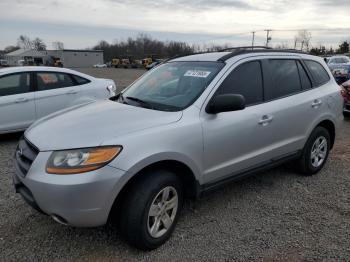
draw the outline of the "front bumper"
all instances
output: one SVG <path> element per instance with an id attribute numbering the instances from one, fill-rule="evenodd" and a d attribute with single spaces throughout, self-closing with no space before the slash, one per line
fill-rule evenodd
<path id="1" fill-rule="evenodd" d="M 71 175 L 61 175 L 47 174 L 45 171 L 46 162 L 52 152 L 40 152 L 32 164 L 25 177 L 15 163 L 15 174 L 13 179 L 16 191 L 21 194 L 28 204 L 40 211 L 55 218 L 59 218 L 60 222 L 73 226 L 82 227 L 93 227 L 103 225 L 107 222 L 108 217 L 115 198 L 119 192 L 120 188 L 119 182 L 121 181 L 125 171 L 109 166 L 108 165 L 95 171 Z"/>

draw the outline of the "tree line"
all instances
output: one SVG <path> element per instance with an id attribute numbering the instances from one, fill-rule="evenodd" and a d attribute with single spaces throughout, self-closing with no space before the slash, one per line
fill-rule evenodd
<path id="1" fill-rule="evenodd" d="M 93 47 L 94 50 L 100 50 L 104 51 L 104 55 L 105 61 L 110 61 L 114 58 L 119 58 L 140 59 L 148 57 L 156 59 L 167 58 L 201 52 L 216 51 L 229 47 L 226 45 L 217 45 L 211 44 L 197 45 L 193 44 L 191 45 L 185 42 L 173 41 L 161 41 L 144 34 L 140 34 L 134 38 L 130 37 L 126 40 L 115 41 L 113 44 L 103 40 Z M 331 47 L 327 48 L 323 45 L 311 47 L 311 33 L 304 30 L 299 32 L 294 38 L 293 46 L 291 47 L 289 42 L 275 46 L 275 48 L 292 48 L 302 50 L 310 53 L 314 55 L 328 55 L 349 53 L 349 41 L 343 41 L 335 50 Z M 17 40 L 17 44 L 9 46 L 4 49 L 5 53 L 8 53 L 16 50 L 20 48 L 25 49 L 30 49 L 40 51 L 47 50 L 47 45 L 39 36 L 33 39 L 21 34 Z M 64 50 L 64 44 L 59 41 L 51 43 L 54 50 Z"/>
<path id="2" fill-rule="evenodd" d="M 165 42 L 154 39 L 144 34 L 141 34 L 134 38 L 129 37 L 126 41 L 117 41 L 111 44 L 104 40 L 99 42 L 93 49 L 98 50 L 104 50 L 104 57 L 106 61 L 110 61 L 114 58 L 121 58 L 142 59 L 148 57 L 157 59 L 164 58 L 173 57 L 177 55 L 181 55 L 190 54 L 195 52 L 197 48 L 195 45 L 190 45 L 184 42 L 170 41 Z"/>

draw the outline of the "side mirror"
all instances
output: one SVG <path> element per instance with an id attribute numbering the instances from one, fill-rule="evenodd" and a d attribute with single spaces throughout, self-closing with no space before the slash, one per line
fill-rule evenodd
<path id="1" fill-rule="evenodd" d="M 212 98 L 212 99 L 209 103 L 206 108 L 206 112 L 210 114 L 215 114 L 219 113 L 224 112 L 236 111 L 245 109 L 245 99 L 242 95 L 234 94 L 226 94 L 222 95 L 218 95 Z"/>

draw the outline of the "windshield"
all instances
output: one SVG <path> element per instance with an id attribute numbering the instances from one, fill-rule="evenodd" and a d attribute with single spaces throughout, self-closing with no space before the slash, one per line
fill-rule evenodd
<path id="1" fill-rule="evenodd" d="M 127 103 L 137 106 L 141 106 L 157 110 L 168 111 L 179 111 L 189 106 L 198 98 L 224 65 L 224 63 L 218 62 L 169 62 L 155 68 L 146 75 L 142 77 L 119 96 L 119 102 Z"/>

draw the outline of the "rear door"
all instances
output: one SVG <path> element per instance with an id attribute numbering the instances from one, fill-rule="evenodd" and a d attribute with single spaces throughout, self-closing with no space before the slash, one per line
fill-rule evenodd
<path id="1" fill-rule="evenodd" d="M 4 75 L 0 77 L 0 133 L 9 131 L 20 130 L 24 129 L 30 125 L 35 119 L 35 111 L 34 94 L 32 86 L 31 73 L 24 72 L 22 73 L 16 73 L 12 74 Z"/>
<path id="2" fill-rule="evenodd" d="M 318 103 L 310 92 L 312 86 L 311 81 L 303 65 L 299 59 L 285 58 L 277 58 L 263 60 L 263 68 L 266 73 L 268 84 L 265 85 L 264 90 L 265 103 L 263 116 L 261 114 L 261 121 L 265 118 L 272 118 L 268 124 L 271 131 L 269 140 L 270 144 L 269 147 L 271 159 L 274 160 L 296 153 L 303 148 L 306 136 L 309 128 L 314 118 L 313 103 Z M 321 105 L 315 105 L 316 108 Z"/>
<path id="3" fill-rule="evenodd" d="M 75 81 L 70 74 L 59 72 L 36 72 L 35 76 L 36 84 L 35 100 L 37 116 L 38 119 L 52 113 L 57 111 L 68 107 L 73 105 L 78 96 L 80 90 Z"/>

